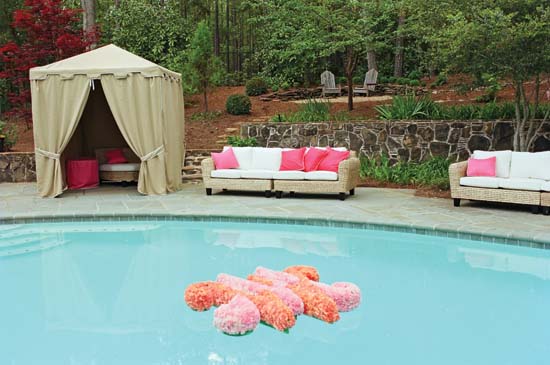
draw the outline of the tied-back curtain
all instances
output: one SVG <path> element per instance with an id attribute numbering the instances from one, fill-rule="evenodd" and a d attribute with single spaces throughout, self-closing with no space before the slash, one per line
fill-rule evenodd
<path id="1" fill-rule="evenodd" d="M 165 149 L 163 136 L 162 109 L 162 87 L 163 77 L 145 77 L 140 74 L 131 74 L 123 78 L 118 78 L 114 75 L 102 75 L 101 82 L 106 99 L 119 129 L 129 146 L 141 160 L 138 185 L 138 191 L 143 194 L 164 194 L 168 192 L 165 159 Z"/>
<path id="2" fill-rule="evenodd" d="M 37 184 L 39 195 L 43 197 L 54 197 L 59 195 L 67 188 L 61 164 L 61 155 L 69 142 L 77 126 L 87 101 L 90 90 L 88 77 L 81 75 L 76 75 L 70 79 L 63 79 L 57 75 L 52 75 L 43 80 L 31 80 L 33 125 L 35 148 Z"/>
<path id="3" fill-rule="evenodd" d="M 166 160 L 167 168 L 168 190 L 171 192 L 181 189 L 182 175 L 181 173 L 183 164 L 184 148 L 183 144 L 184 140 L 184 109 L 183 94 L 180 82 L 172 79 L 165 79 L 163 86 L 164 92 L 164 106 L 163 110 L 164 114 L 164 137 L 166 149 Z"/>

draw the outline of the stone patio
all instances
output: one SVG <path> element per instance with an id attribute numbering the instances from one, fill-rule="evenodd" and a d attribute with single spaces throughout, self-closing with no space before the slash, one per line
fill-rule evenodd
<path id="1" fill-rule="evenodd" d="M 201 185 L 187 185 L 179 192 L 163 196 L 143 196 L 136 192 L 135 187 L 107 186 L 85 191 L 68 191 L 61 198 L 47 199 L 37 197 L 34 183 L 2 183 L 0 187 L 0 223 L 13 221 L 14 218 L 57 218 L 115 216 L 200 216 L 296 219 L 312 219 L 323 222 L 328 220 L 346 222 L 368 223 L 388 228 L 401 227 L 409 231 L 422 229 L 444 235 L 450 233 L 462 232 L 461 237 L 483 238 L 478 235 L 504 238 L 512 244 L 521 239 L 541 243 L 534 246 L 550 248 L 550 216 L 532 215 L 527 208 L 464 202 L 460 208 L 454 208 L 450 200 L 444 199 L 416 197 L 413 190 L 380 189 L 376 188 L 358 188 L 355 195 L 342 202 L 330 195 L 297 195 L 293 197 L 286 195 L 282 199 L 264 198 L 263 194 L 219 192 L 207 197 Z"/>

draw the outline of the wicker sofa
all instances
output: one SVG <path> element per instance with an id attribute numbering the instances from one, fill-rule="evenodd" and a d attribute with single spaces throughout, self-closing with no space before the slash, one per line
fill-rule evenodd
<path id="1" fill-rule="evenodd" d="M 544 214 L 549 214 L 550 210 L 550 152 L 529 153 L 525 152 L 499 151 L 474 151 L 473 158 L 486 158 L 495 156 L 497 161 L 496 177 L 467 177 L 467 161 L 451 164 L 449 171 L 451 194 L 456 207 L 460 206 L 461 199 L 480 201 L 501 202 L 527 205 L 531 206 L 533 213 L 537 213 L 542 205 Z"/>
<path id="2" fill-rule="evenodd" d="M 336 193 L 341 200 L 345 200 L 348 192 L 353 196 L 359 180 L 359 172 L 360 164 L 355 152 L 351 151 L 350 157 L 339 164 L 337 173 L 329 171 L 314 171 L 310 172 L 296 171 L 279 171 L 282 148 L 240 147 L 232 147 L 239 164 L 239 169 L 225 170 L 216 170 L 212 158 L 206 158 L 201 162 L 204 187 L 207 195 L 211 195 L 213 189 L 255 191 L 264 191 L 266 197 L 270 197 L 274 190 L 277 198 L 281 198 L 283 192 L 318 193 Z"/>

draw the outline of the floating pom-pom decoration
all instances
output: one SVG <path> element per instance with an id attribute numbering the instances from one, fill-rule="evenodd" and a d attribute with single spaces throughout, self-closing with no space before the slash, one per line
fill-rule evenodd
<path id="1" fill-rule="evenodd" d="M 270 291 L 279 297 L 293 312 L 295 316 L 303 314 L 304 308 L 302 300 L 293 292 L 289 289 L 284 287 L 275 287 L 237 277 L 223 273 L 218 275 L 217 282 L 221 283 L 233 289 L 242 291 L 251 294 L 258 294 L 266 290 Z"/>
<path id="2" fill-rule="evenodd" d="M 255 329 L 260 321 L 260 313 L 257 307 L 253 302 L 243 295 L 238 294 L 226 304 L 223 304 L 214 311 L 214 326 L 224 333 L 231 335 L 243 335 Z"/>
<path id="3" fill-rule="evenodd" d="M 296 265 L 298 266 L 291 266 L 283 270 L 285 272 L 294 275 L 298 277 L 304 277 L 310 280 L 318 282 L 320 278 L 318 272 L 314 267 L 310 266 Z"/>

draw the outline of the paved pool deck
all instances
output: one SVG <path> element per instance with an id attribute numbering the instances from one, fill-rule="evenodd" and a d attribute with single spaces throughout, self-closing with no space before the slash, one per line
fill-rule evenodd
<path id="1" fill-rule="evenodd" d="M 294 198 L 284 194 L 283 199 L 266 198 L 260 193 L 215 192 L 212 196 L 206 196 L 201 184 L 188 184 L 179 192 L 162 196 L 143 196 L 136 192 L 136 186 L 106 186 L 84 191 L 68 191 L 59 198 L 41 198 L 37 196 L 35 183 L 1 183 L 0 188 L 0 223 L 9 223 L 15 220 L 66 219 L 104 217 L 167 216 L 190 217 L 241 217 L 252 219 L 261 218 L 291 220 L 314 220 L 318 222 L 335 221 L 351 223 L 365 223 L 397 230 L 428 231 L 438 235 L 455 235 L 458 231 L 461 237 L 483 238 L 488 236 L 501 238 L 512 244 L 522 240 L 534 242 L 533 247 L 550 248 L 550 216 L 534 215 L 525 207 L 463 201 L 461 207 L 455 208 L 450 199 L 416 197 L 413 190 L 358 188 L 355 195 L 349 197 L 343 202 L 338 200 L 335 195 L 315 195 L 297 194 Z"/>

